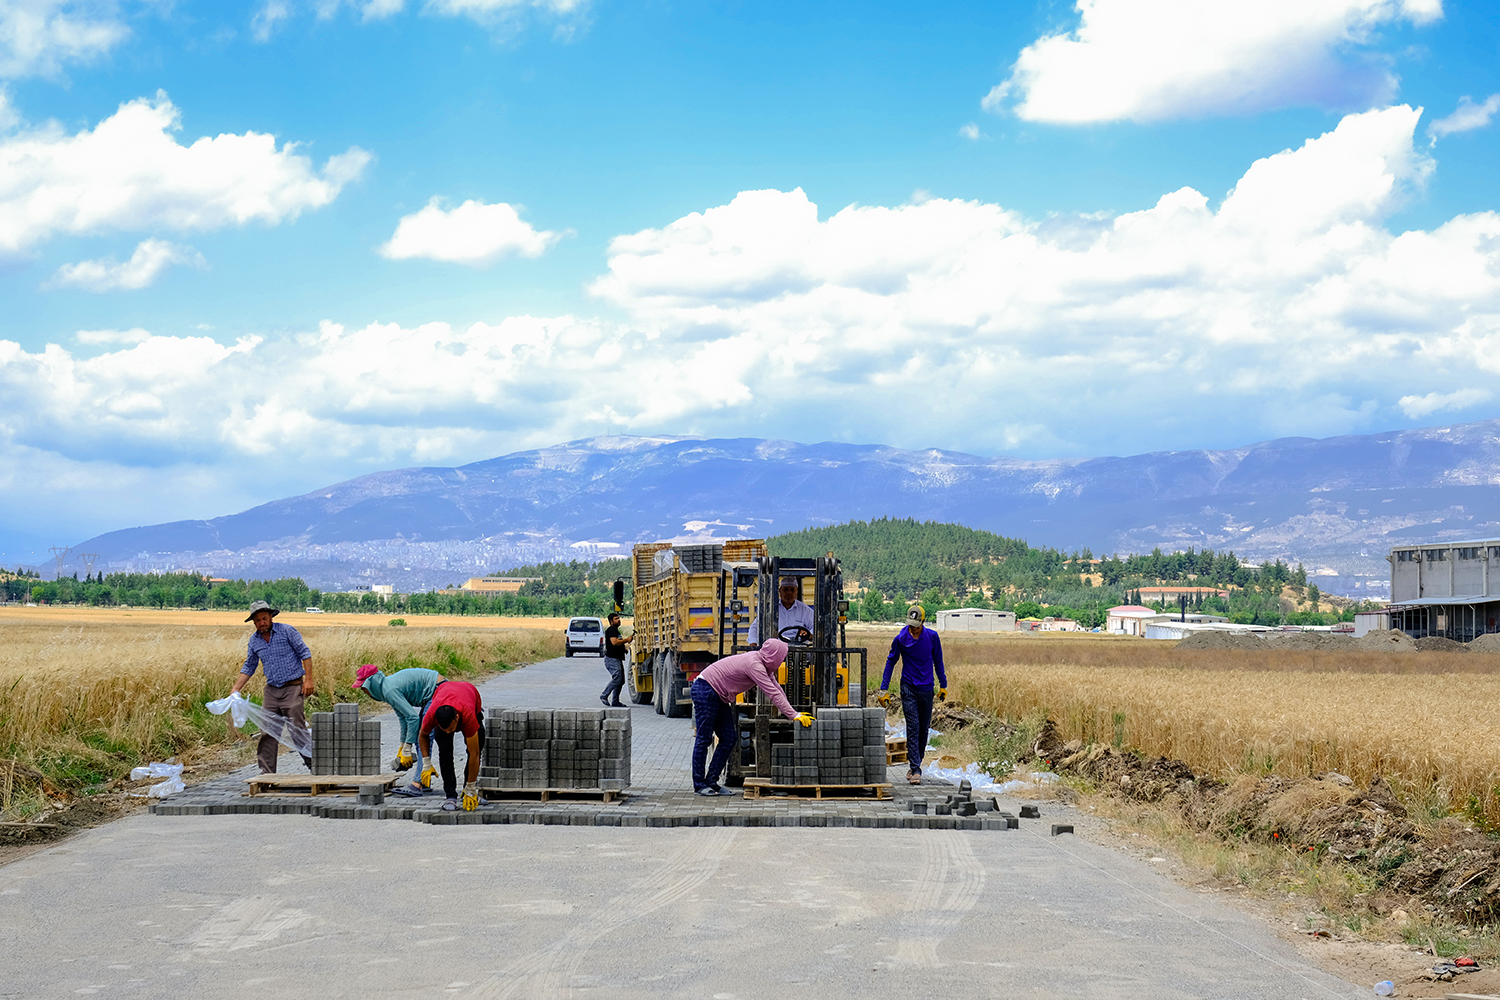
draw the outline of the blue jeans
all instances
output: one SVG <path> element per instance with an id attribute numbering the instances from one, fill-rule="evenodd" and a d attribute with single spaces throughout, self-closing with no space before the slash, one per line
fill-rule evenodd
<path id="1" fill-rule="evenodd" d="M 690 691 L 694 707 L 695 740 L 692 755 L 692 777 L 695 791 L 717 784 L 738 741 L 738 722 L 735 707 L 725 703 L 707 682 L 699 678 L 693 682 Z M 716 736 L 718 744 L 707 772 L 705 768 L 708 748 Z"/>
<path id="2" fill-rule="evenodd" d="M 901 685 L 901 700 L 907 728 L 907 753 L 910 773 L 920 773 L 922 762 L 925 756 L 927 737 L 930 727 L 935 692 L 931 686 L 923 688 L 914 686 L 903 681 Z"/>
<path id="3" fill-rule="evenodd" d="M 604 662 L 610 676 L 610 680 L 601 694 L 601 698 L 617 705 L 620 703 L 620 694 L 624 686 L 625 681 L 624 664 L 622 658 L 614 658 L 606 656 Z"/>

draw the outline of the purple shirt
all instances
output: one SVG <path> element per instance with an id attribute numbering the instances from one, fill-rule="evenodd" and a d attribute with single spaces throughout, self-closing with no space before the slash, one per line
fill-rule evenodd
<path id="1" fill-rule="evenodd" d="M 311 659 L 310 650 L 296 629 L 289 625 L 272 622 L 270 640 L 262 639 L 258 631 L 252 633 L 248 645 L 248 654 L 241 672 L 248 676 L 254 676 L 258 663 L 262 667 L 267 685 L 280 687 L 302 678 L 305 672 L 301 661 Z"/>

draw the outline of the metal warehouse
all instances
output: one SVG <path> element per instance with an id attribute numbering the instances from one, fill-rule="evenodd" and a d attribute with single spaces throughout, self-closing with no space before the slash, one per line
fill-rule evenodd
<path id="1" fill-rule="evenodd" d="M 1416 637 L 1440 636 L 1466 643 L 1482 634 L 1500 631 L 1500 538 L 1484 539 L 1394 547 L 1388 557 L 1391 567 L 1391 605 L 1385 610 L 1390 616 L 1390 626 Z"/>

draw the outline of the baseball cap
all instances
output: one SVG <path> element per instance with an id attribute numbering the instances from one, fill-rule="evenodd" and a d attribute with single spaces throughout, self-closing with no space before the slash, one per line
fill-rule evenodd
<path id="1" fill-rule="evenodd" d="M 925 622 L 925 612 L 921 605 L 914 605 L 907 611 L 906 620 L 909 624 L 919 624 Z"/>

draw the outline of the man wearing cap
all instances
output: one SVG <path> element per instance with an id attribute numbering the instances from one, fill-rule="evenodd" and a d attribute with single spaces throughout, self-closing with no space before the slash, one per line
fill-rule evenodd
<path id="1" fill-rule="evenodd" d="M 888 689 L 894 665 L 898 658 L 902 660 L 901 700 L 907 728 L 908 780 L 910 784 L 921 784 L 921 767 L 925 754 L 927 735 L 930 727 L 934 698 L 934 671 L 938 682 L 937 697 L 945 701 L 947 682 L 941 645 L 936 631 L 924 628 L 925 612 L 921 605 L 913 605 L 906 616 L 907 626 L 893 639 L 884 670 L 878 701 L 883 706 L 888 705 L 891 697 Z"/>
<path id="2" fill-rule="evenodd" d="M 759 650 L 727 656 L 708 666 L 694 681 L 690 690 L 694 707 L 695 741 L 691 759 L 692 777 L 695 794 L 708 796 L 729 794 L 718 785 L 718 781 L 738 740 L 738 717 L 735 705 L 737 696 L 758 688 L 782 715 L 806 727 L 813 723 L 812 715 L 796 712 L 776 679 L 777 669 L 786 657 L 787 644 L 777 639 L 768 639 Z M 716 737 L 718 742 L 711 763 L 706 766 L 708 749 Z"/>
<path id="3" fill-rule="evenodd" d="M 298 631 L 290 625 L 272 622 L 279 611 L 264 601 L 255 601 L 245 622 L 253 622 L 255 630 L 249 640 L 246 660 L 232 688 L 232 693 L 239 693 L 255 673 L 258 666 L 264 670 L 265 682 L 262 707 L 269 712 L 289 719 L 292 725 L 305 730 L 304 702 L 315 690 L 311 667 L 311 653 Z M 279 744 L 275 737 L 262 733 L 257 750 L 257 762 L 262 773 L 276 773 Z M 312 760 L 304 756 L 303 761 L 311 772 Z"/>
<path id="4" fill-rule="evenodd" d="M 478 689 L 471 683 L 460 681 L 446 681 L 436 688 L 419 728 L 418 736 L 421 755 L 432 758 L 432 742 L 435 736 L 438 747 L 438 758 L 445 794 L 444 810 L 453 811 L 459 808 L 455 764 L 454 733 L 462 731 L 468 753 L 462 806 L 465 811 L 471 811 L 478 805 L 479 791 L 477 783 L 483 739 L 482 700 Z"/>
<path id="5" fill-rule="evenodd" d="M 413 667 L 402 669 L 386 675 L 370 663 L 358 668 L 353 688 L 362 690 L 373 699 L 387 703 L 398 716 L 401 732 L 401 742 L 394 765 L 394 770 L 403 771 L 410 769 L 414 762 L 420 766 L 407 794 L 421 794 L 424 778 L 430 782 L 432 766 L 416 746 L 422 718 L 439 685 L 445 683 L 445 678 L 435 670 Z"/>
<path id="6" fill-rule="evenodd" d="M 798 633 L 798 641 L 806 641 L 811 639 L 814 621 L 813 613 L 809 606 L 799 599 L 800 585 L 798 578 L 787 576 L 781 578 L 778 589 L 779 603 L 777 610 L 778 621 L 775 637 L 783 638 L 783 634 L 788 627 L 796 626 L 805 631 L 805 635 Z M 758 619 L 750 625 L 748 641 L 752 648 L 760 644 Z"/>

